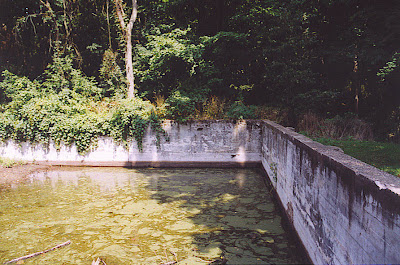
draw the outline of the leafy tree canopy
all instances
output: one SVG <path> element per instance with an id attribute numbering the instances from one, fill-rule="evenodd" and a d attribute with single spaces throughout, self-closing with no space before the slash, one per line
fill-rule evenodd
<path id="1" fill-rule="evenodd" d="M 398 117 L 400 102 L 399 42 L 400 38 L 400 3 L 395 0 L 321 0 L 317 1 L 295 0 L 152 0 L 138 2 L 137 19 L 132 29 L 133 63 L 136 89 L 139 97 L 155 102 L 156 98 L 165 97 L 167 103 L 178 106 L 184 101 L 188 110 L 200 108 L 214 96 L 226 101 L 231 106 L 231 117 L 248 117 L 254 105 L 280 106 L 289 109 L 288 121 L 295 126 L 300 114 L 311 111 L 328 118 L 351 112 L 373 124 L 377 136 L 399 135 Z M 59 95 L 66 91 L 97 100 L 106 98 L 122 100 L 126 95 L 126 83 L 124 61 L 126 42 L 120 28 L 114 0 L 2 0 L 0 4 L 0 71 L 7 70 L 2 77 L 1 98 L 3 105 L 20 97 L 28 97 L 35 90 Z M 126 14 L 126 22 L 134 8 L 133 1 L 120 1 Z M 14 92 L 10 92 L 11 83 L 16 82 Z M 10 73 L 25 77 L 17 78 Z"/>

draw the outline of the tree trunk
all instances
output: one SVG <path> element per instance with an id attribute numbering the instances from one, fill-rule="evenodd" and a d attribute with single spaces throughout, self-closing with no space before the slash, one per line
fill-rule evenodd
<path id="1" fill-rule="evenodd" d="M 56 18 L 56 16 L 48 0 L 45 2 L 42 0 L 39 1 L 48 9 L 52 20 L 54 24 L 54 28 L 56 32 L 55 37 L 55 43 L 54 41 L 55 51 L 58 53 L 60 50 L 60 34 Z M 52 44 L 50 39 L 50 47 L 52 47 Z M 50 38 L 51 40 L 51 35 Z"/>
<path id="2" fill-rule="evenodd" d="M 107 19 L 108 33 L 109 45 L 109 49 L 112 49 L 111 34 L 110 26 L 109 11 L 109 0 L 107 0 L 106 5 L 106 15 Z"/>
<path id="3" fill-rule="evenodd" d="M 127 32 L 127 38 L 126 36 L 127 41 L 126 46 L 125 63 L 126 67 L 126 76 L 128 84 L 128 95 L 127 93 L 128 98 L 133 98 L 135 97 L 134 84 L 133 64 L 132 57 L 132 49 L 131 32 Z"/>
<path id="4" fill-rule="evenodd" d="M 132 98 L 135 96 L 134 85 L 133 64 L 132 59 L 132 33 L 133 25 L 136 20 L 137 16 L 137 0 L 132 0 L 132 14 L 127 25 L 124 20 L 125 14 L 122 4 L 122 0 L 114 0 L 117 15 L 126 44 L 125 57 L 126 75 L 128 88 L 127 89 L 127 97 Z"/>

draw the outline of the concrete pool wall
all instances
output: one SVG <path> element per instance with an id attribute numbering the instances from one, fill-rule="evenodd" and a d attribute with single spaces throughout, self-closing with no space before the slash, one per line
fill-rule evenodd
<path id="1" fill-rule="evenodd" d="M 83 156 L 79 155 L 74 146 L 64 146 L 57 151 L 52 144 L 45 146 L 8 141 L 0 145 L 0 156 L 56 165 L 123 166 L 167 166 L 184 167 L 207 166 L 221 167 L 226 166 L 263 166 L 285 210 L 291 224 L 297 233 L 313 263 L 322 264 L 400 263 L 400 179 L 379 170 L 344 154 L 336 148 L 322 145 L 289 129 L 268 121 L 195 121 L 181 124 L 171 121 L 164 121 L 163 126 L 169 136 L 169 141 L 162 139 L 160 147 L 155 146 L 156 138 L 149 128 L 143 143 L 143 152 L 139 151 L 134 141 L 128 150 L 116 144 L 109 138 L 99 138 L 98 147 Z"/>
<path id="2" fill-rule="evenodd" d="M 377 169 L 343 153 L 335 147 L 324 146 L 288 129 L 269 121 L 264 121 L 262 125 L 262 163 L 277 193 L 290 221 L 297 232 L 312 261 L 317 264 L 400 264 L 400 179 Z"/>
<path id="3" fill-rule="evenodd" d="M 132 141 L 128 150 L 122 145 L 118 145 L 109 137 L 101 137 L 98 141 L 97 147 L 90 151 L 85 155 L 79 155 L 75 146 L 62 146 L 58 151 L 53 144 L 46 146 L 39 144 L 34 146 L 29 143 L 17 143 L 11 140 L 0 144 L 0 156 L 29 161 L 34 161 L 56 165 L 95 166 L 175 166 L 183 167 L 198 166 L 211 166 L 215 167 L 228 166 L 257 166 L 261 160 L 261 121 L 193 121 L 182 124 L 168 120 L 161 124 L 168 135 L 167 139 L 162 137 L 160 146 L 156 146 L 156 135 L 148 128 L 143 140 L 143 150 L 139 151 L 136 141 Z"/>

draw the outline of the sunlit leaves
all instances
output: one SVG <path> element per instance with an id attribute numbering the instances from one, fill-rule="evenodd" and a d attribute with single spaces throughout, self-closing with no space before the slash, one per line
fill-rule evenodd
<path id="1" fill-rule="evenodd" d="M 3 73 L 4 79 L 0 84 L 0 88 L 4 93 L 9 102 L 0 113 L 0 140 L 14 139 L 15 141 L 49 144 L 53 141 L 57 148 L 64 144 L 68 145 L 75 144 L 79 153 L 84 154 L 92 147 L 96 145 L 98 136 L 106 135 L 112 137 L 118 142 L 124 143 L 127 147 L 131 140 L 135 139 L 140 150 L 142 149 L 142 141 L 148 125 L 152 125 L 153 129 L 156 133 L 158 142 L 163 132 L 157 118 L 153 113 L 154 109 L 150 103 L 141 99 L 115 99 L 114 103 L 107 104 L 108 98 L 100 101 L 101 91 L 94 80 L 83 75 L 81 71 L 73 68 L 69 57 L 56 57 L 41 78 L 32 82 L 26 77 L 19 77 L 7 71 Z"/>

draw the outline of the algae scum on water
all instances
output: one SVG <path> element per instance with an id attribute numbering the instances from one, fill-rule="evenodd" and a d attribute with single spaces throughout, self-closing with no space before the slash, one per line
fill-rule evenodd
<path id="1" fill-rule="evenodd" d="M 282 227 L 280 214 L 276 209 L 269 192 L 263 181 L 263 177 L 257 170 L 247 169 L 133 169 L 111 168 L 68 168 L 32 174 L 23 184 L 5 186 L 0 189 L 0 262 L 2 263 L 15 258 L 43 250 L 68 240 L 73 241 L 70 245 L 42 255 L 26 260 L 25 264 L 90 264 L 93 259 L 100 257 L 109 265 L 116 264 L 161 264 L 176 261 L 180 264 L 208 264 L 219 259 L 230 264 L 304 263 L 302 255 L 296 254 L 299 248 L 290 240 L 290 236 Z"/>

